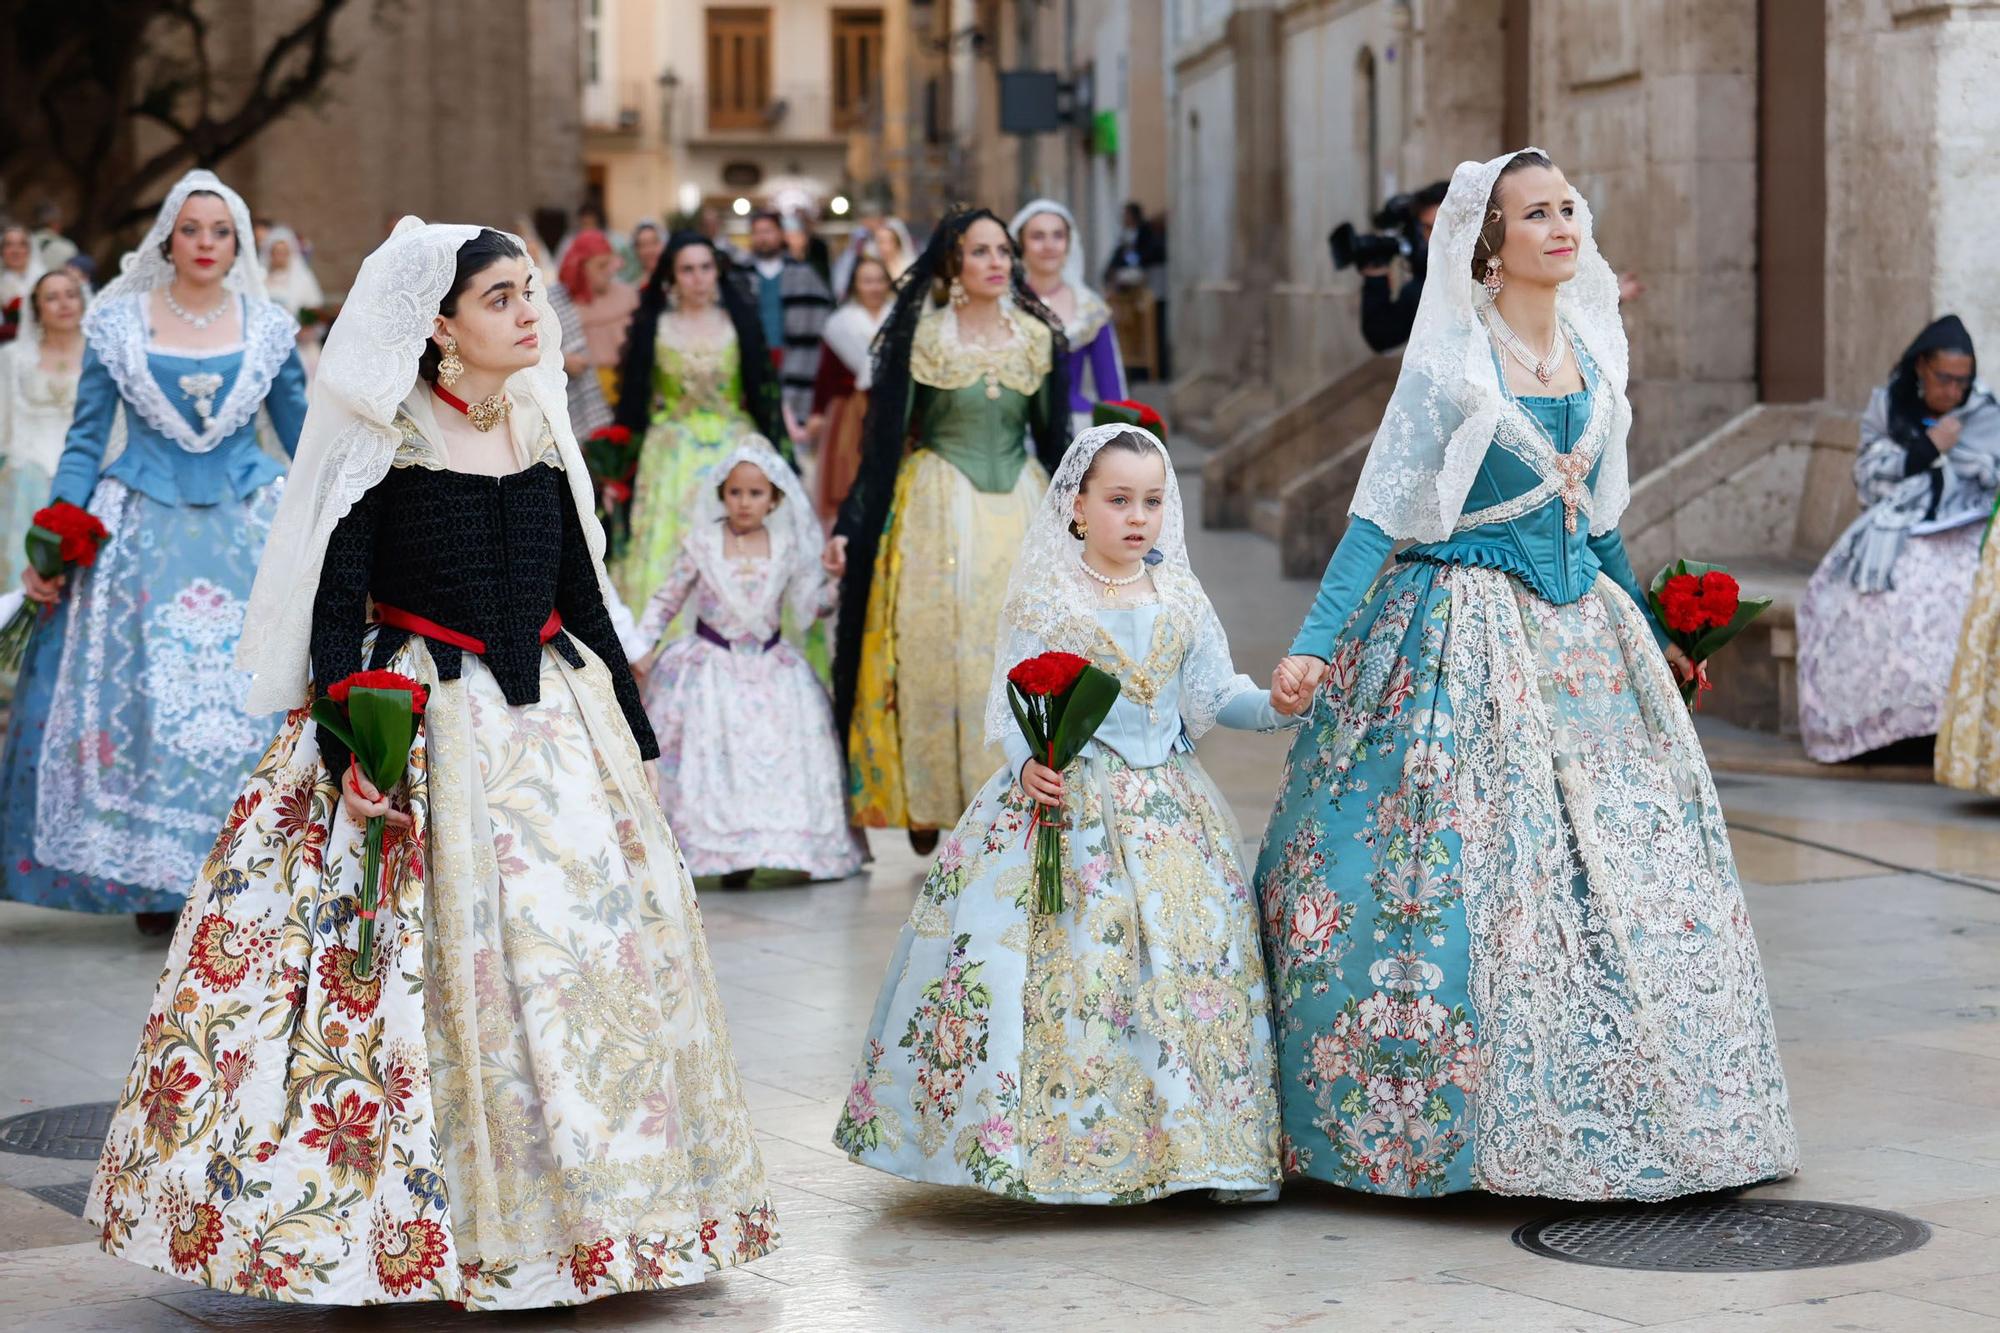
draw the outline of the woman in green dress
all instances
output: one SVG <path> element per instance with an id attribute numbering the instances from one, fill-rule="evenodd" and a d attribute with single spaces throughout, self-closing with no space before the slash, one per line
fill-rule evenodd
<path id="1" fill-rule="evenodd" d="M 622 358 L 616 421 L 642 442 L 634 488 L 630 540 L 611 572 L 617 592 L 628 605 L 641 606 L 668 576 L 679 545 L 681 521 L 699 477 L 747 435 L 762 434 L 791 462 L 790 444 L 783 426 L 777 381 L 756 312 L 727 272 L 727 262 L 704 236 L 682 232 L 673 238 L 642 289 Z"/>
<path id="2" fill-rule="evenodd" d="M 1030 519 L 1069 440 L 1061 326 L 1028 287 L 1005 227 L 987 210 L 958 210 L 942 221 L 922 256 L 901 279 L 896 304 L 878 335 L 861 467 L 828 543 L 827 566 L 844 580 L 833 676 L 837 724 L 847 736 L 852 816 L 858 825 L 909 828 L 913 846 L 927 854 L 942 827 L 951 827 L 1004 757 L 984 741 L 984 704 L 1008 574 Z"/>

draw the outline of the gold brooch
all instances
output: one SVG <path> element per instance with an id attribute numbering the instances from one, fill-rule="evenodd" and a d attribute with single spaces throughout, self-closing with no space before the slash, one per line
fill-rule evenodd
<path id="1" fill-rule="evenodd" d="M 468 405 L 464 412 L 476 430 L 486 432 L 509 418 L 511 407 L 510 401 L 505 392 L 500 392 Z"/>

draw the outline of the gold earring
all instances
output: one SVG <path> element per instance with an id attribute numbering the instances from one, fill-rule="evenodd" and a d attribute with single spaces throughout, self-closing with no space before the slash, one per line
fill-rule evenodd
<path id="1" fill-rule="evenodd" d="M 1087 539 L 1088 527 L 1087 523 L 1079 518 L 1073 525 L 1078 539 L 1081 540 Z"/>
<path id="2" fill-rule="evenodd" d="M 455 338 L 448 338 L 444 345 L 437 369 L 438 383 L 449 389 L 462 376 L 465 370 L 464 364 L 458 354 L 458 344 Z"/>
<path id="3" fill-rule="evenodd" d="M 1482 283 L 1489 297 L 1497 296 L 1504 287 L 1505 282 L 1502 270 L 1502 260 L 1497 256 L 1492 256 L 1486 262 L 1486 270 Z"/>
<path id="4" fill-rule="evenodd" d="M 950 284 L 949 291 L 950 301 L 954 307 L 962 307 L 969 303 L 969 295 L 961 280 L 957 278 L 953 278 Z"/>

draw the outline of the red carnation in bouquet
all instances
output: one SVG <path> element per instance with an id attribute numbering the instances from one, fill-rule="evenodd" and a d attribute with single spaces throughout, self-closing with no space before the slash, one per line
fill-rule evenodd
<path id="1" fill-rule="evenodd" d="M 608 560 L 615 560 L 624 549 L 630 534 L 630 501 L 638 464 L 638 451 L 634 446 L 631 431 L 625 426 L 613 424 L 595 429 L 582 443 L 582 453 L 596 490 L 598 515 L 605 528 Z"/>
<path id="2" fill-rule="evenodd" d="M 404 781 L 418 720 L 428 702 L 426 689 L 414 680 L 395 671 L 360 671 L 327 686 L 324 695 L 312 704 L 312 719 L 346 744 L 363 774 L 378 791 L 386 794 Z M 367 822 L 363 873 L 358 902 L 359 939 L 354 971 L 363 980 L 371 974 L 375 918 L 382 895 L 383 848 L 386 816 L 373 816 Z"/>
<path id="3" fill-rule="evenodd" d="M 1007 673 L 1009 703 L 1033 755 L 1057 773 L 1064 771 L 1094 734 L 1121 692 L 1120 682 L 1079 655 L 1051 651 L 1020 662 Z M 1048 915 L 1063 911 L 1061 818 L 1046 816 L 1037 803 L 1030 830 L 1033 847 L 1031 866 L 1038 910 Z"/>
<path id="4" fill-rule="evenodd" d="M 1742 598 L 1739 584 L 1724 567 L 1679 559 L 1661 570 L 1649 588 L 1649 602 L 1671 640 L 1698 667 L 1744 629 L 1771 604 L 1771 598 Z M 1700 693 L 1709 687 L 1701 672 L 1680 683 L 1681 694 L 1690 708 L 1695 707 Z"/>
<path id="5" fill-rule="evenodd" d="M 25 540 L 28 563 L 45 579 L 52 579 L 75 568 L 91 567 L 109 534 L 101 520 L 75 504 L 60 501 L 35 513 Z M 41 608 L 25 600 L 0 631 L 0 670 L 17 670 L 35 625 L 42 619 Z"/>
<path id="6" fill-rule="evenodd" d="M 1092 424 L 1096 426 L 1111 425 L 1127 425 L 1145 429 L 1164 442 L 1166 437 L 1166 427 L 1162 417 L 1154 408 L 1135 400 L 1108 400 L 1094 405 L 1092 412 Z"/>

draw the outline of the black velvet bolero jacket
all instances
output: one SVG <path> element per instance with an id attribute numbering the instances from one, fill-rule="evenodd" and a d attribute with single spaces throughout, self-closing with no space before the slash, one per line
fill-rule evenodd
<path id="1" fill-rule="evenodd" d="M 587 645 L 607 667 L 618 703 L 645 759 L 658 757 L 658 746 L 609 614 L 561 461 L 546 434 L 539 462 L 509 476 L 495 477 L 451 471 L 434 463 L 435 453 L 404 417 L 406 444 L 388 474 L 355 503 L 330 536 L 313 608 L 311 655 L 313 679 L 323 687 L 360 670 L 370 599 L 485 643 L 482 659 L 511 705 L 538 701 L 543 629 L 555 611 L 562 627 L 548 643 L 573 667 L 585 664 L 572 639 Z M 369 666 L 384 667 L 411 636 L 411 630 L 384 625 L 377 632 Z M 433 637 L 427 644 L 441 680 L 459 679 L 464 649 Z M 319 729 L 320 753 L 336 778 L 344 773 L 350 754 L 338 739 Z"/>

